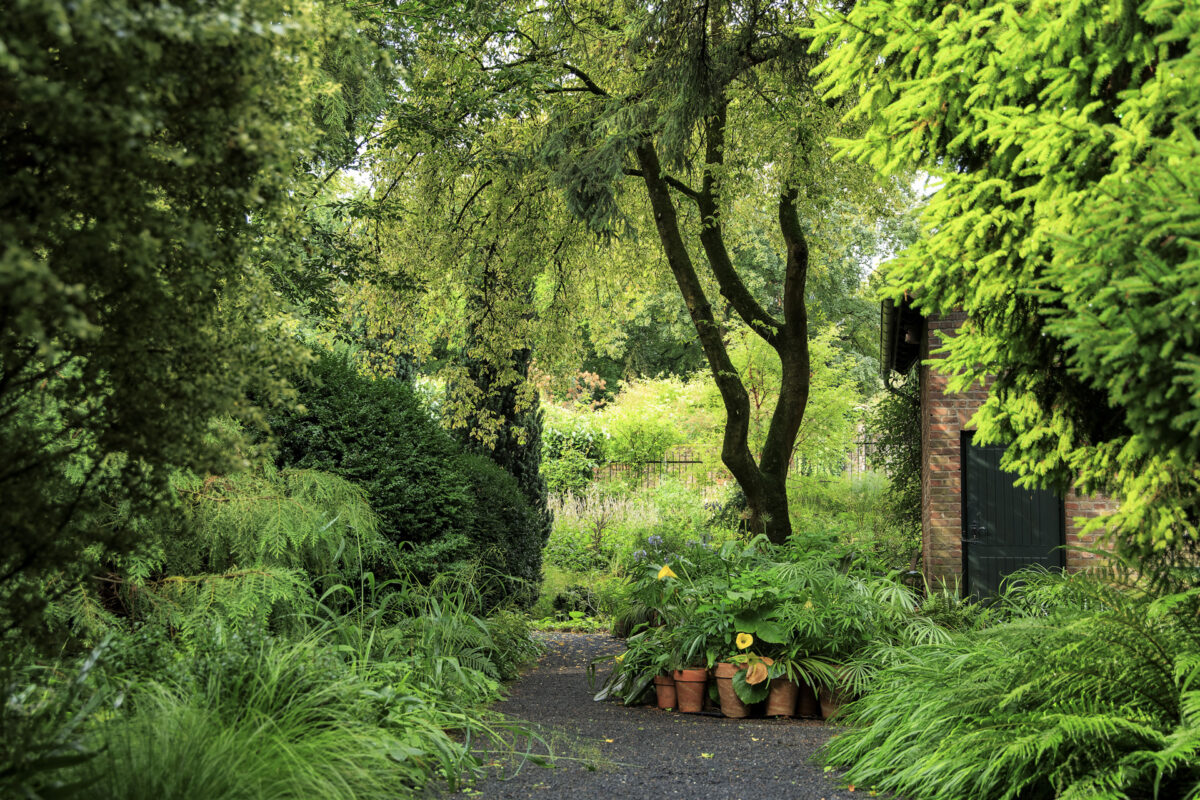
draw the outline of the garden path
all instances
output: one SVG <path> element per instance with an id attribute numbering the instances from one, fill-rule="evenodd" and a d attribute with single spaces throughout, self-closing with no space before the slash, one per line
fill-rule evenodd
<path id="1" fill-rule="evenodd" d="M 497 706 L 500 712 L 535 726 L 551 743 L 558 758 L 552 770 L 527 763 L 514 776 L 502 781 L 499 768 L 462 794 L 492 800 L 596 800 L 682 798 L 693 800 L 851 800 L 872 796 L 863 788 L 853 791 L 839 786 L 822 768 L 811 763 L 812 754 L 833 734 L 833 728 L 821 722 L 794 720 L 732 720 L 717 716 L 687 715 L 644 707 L 628 707 L 612 702 L 595 703 L 586 681 L 586 665 L 594 656 L 622 651 L 624 644 L 604 634 L 541 633 L 547 650 L 535 668 L 512 686 L 509 698 Z"/>

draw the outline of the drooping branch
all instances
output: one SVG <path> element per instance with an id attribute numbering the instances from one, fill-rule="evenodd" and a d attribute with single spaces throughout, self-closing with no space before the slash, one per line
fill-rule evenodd
<path id="1" fill-rule="evenodd" d="M 774 347 L 778 348 L 781 323 L 768 313 L 753 296 L 734 267 L 725 244 L 720 219 L 720 211 L 716 197 L 716 174 L 724 163 L 724 144 L 727 106 L 723 103 L 717 113 L 704 121 L 706 155 L 702 187 L 696 199 L 702 216 L 701 242 L 722 296 L 726 298 L 742 319 L 759 335 Z"/>

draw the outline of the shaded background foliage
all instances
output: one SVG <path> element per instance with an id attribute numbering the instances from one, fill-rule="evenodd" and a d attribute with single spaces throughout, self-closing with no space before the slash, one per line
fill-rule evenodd
<path id="1" fill-rule="evenodd" d="M 278 369 L 301 358 L 287 337 L 271 336 L 272 301 L 253 262 L 257 244 L 285 215 L 296 155 L 306 153 L 312 142 L 305 99 L 316 79 L 307 47 L 315 32 L 310 5 L 300 2 L 151 3 L 99 0 L 77 3 L 42 0 L 6 7 L 0 41 L 0 299 L 0 446 L 6 457 L 0 478 L 0 575 L 6 626 L 21 622 L 43 599 L 26 579 L 71 565 L 86 542 L 129 543 L 130 520 L 164 496 L 170 466 L 226 467 L 226 450 L 208 438 L 209 420 L 224 413 L 261 421 L 244 396 L 251 387 L 264 399 L 277 399 L 285 387 Z"/>

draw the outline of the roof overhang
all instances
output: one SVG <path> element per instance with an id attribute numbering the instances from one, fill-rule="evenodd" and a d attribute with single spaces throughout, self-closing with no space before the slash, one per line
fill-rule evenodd
<path id="1" fill-rule="evenodd" d="M 921 357 L 921 337 L 924 320 L 923 315 L 916 311 L 909 296 L 906 295 L 898 301 L 887 299 L 881 303 L 881 373 L 886 378 L 889 373 L 893 371 L 905 375 Z"/>

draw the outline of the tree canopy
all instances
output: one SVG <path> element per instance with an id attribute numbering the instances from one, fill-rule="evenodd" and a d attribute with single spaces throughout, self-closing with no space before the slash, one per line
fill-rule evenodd
<path id="1" fill-rule="evenodd" d="M 1010 443 L 1004 465 L 1021 473 L 1025 483 L 1109 493 L 1121 502 L 1110 522 L 1126 545 L 1144 553 L 1196 546 L 1200 516 L 1200 212 L 1200 28 L 1195 4 L 1170 0 L 1014 4 L 990 0 L 963 5 L 867 0 L 822 25 L 816 43 L 833 48 L 822 86 L 832 98 L 861 92 L 851 117 L 870 124 L 863 136 L 843 142 L 842 151 L 885 172 L 925 168 L 942 182 L 924 217 L 925 236 L 887 268 L 888 293 L 908 293 L 928 313 L 965 309 L 970 319 L 944 348 L 954 389 L 995 376 L 989 399 L 975 419 L 980 441 Z"/>
<path id="2" fill-rule="evenodd" d="M 727 417 L 722 457 L 747 495 L 754 527 L 781 541 L 790 529 L 784 487 L 793 444 L 804 413 L 809 375 L 808 278 L 811 264 L 826 254 L 853 252 L 837 219 L 883 210 L 887 196 L 860 166 L 835 161 L 826 136 L 838 130 L 844 106 L 821 99 L 810 71 L 822 57 L 808 51 L 810 20 L 804 8 L 754 2 L 692 4 L 671 2 L 654 7 L 584 3 L 549 7 L 513 2 L 471 11 L 450 2 L 438 8 L 455 25 L 442 27 L 405 8 L 396 12 L 397 24 L 417 31 L 406 81 L 409 92 L 390 118 L 392 151 L 380 168 L 375 201 L 410 198 L 407 224 L 390 228 L 401 262 L 420 262 L 430 252 L 455 253 L 442 264 L 463 265 L 472 280 L 445 282 L 466 294 L 438 302 L 435 314 L 458 307 L 495 330 L 475 341 L 492 343 L 498 357 L 521 348 L 532 325 L 565 332 L 579 325 L 579 288 L 618 283 L 617 297 L 671 275 L 722 397 Z M 726 347 L 725 320 L 733 316 L 768 343 L 781 363 L 782 386 L 760 452 L 750 447 L 748 393 Z M 593 336 L 606 328 L 601 318 L 588 327 Z M 582 267 L 589 280 L 574 279 Z M 425 229 L 435 219 L 436 235 Z"/>

